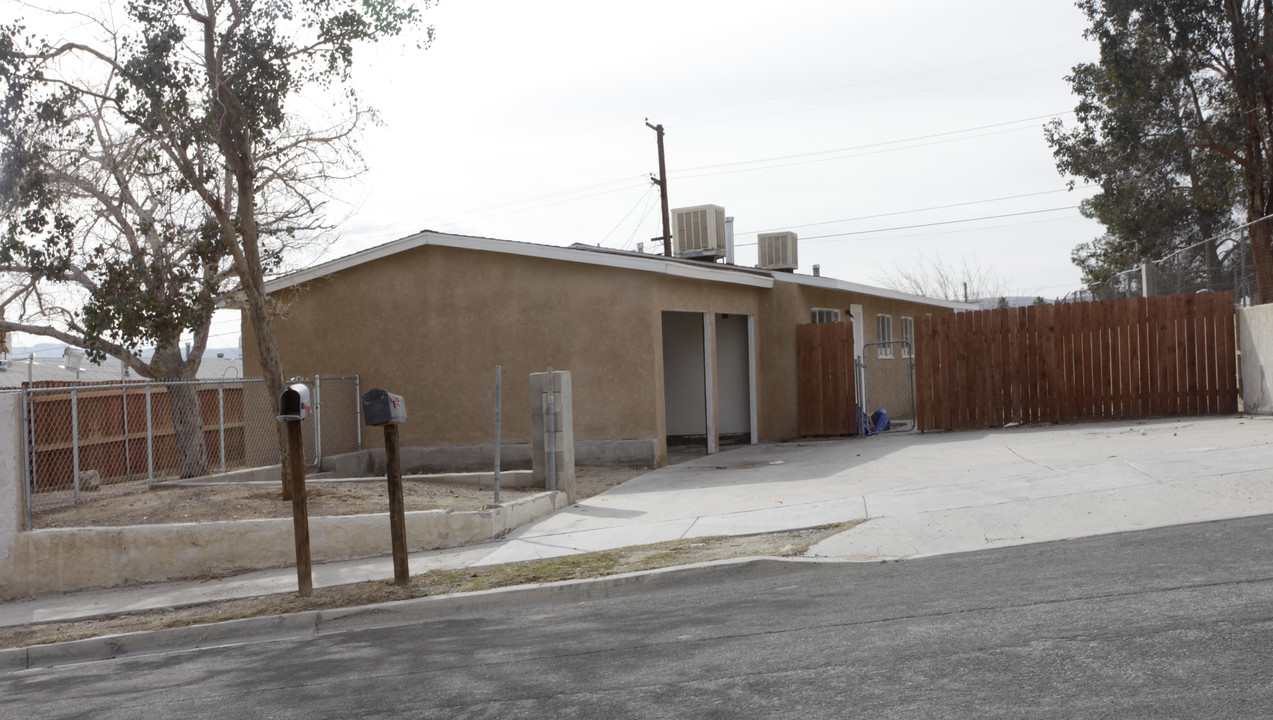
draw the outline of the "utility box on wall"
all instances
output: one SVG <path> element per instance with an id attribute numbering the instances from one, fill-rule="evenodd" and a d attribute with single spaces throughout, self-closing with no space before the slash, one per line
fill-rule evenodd
<path id="1" fill-rule="evenodd" d="M 567 493 L 567 501 L 573 504 L 575 500 L 575 475 L 571 373 L 567 371 L 554 371 L 552 375 L 552 439 L 549 438 L 549 386 L 548 373 L 533 373 L 530 377 L 532 448 L 532 464 L 534 484 L 549 488 L 554 487 L 549 477 L 549 461 L 548 452 L 552 452 L 556 475 L 556 489 Z"/>

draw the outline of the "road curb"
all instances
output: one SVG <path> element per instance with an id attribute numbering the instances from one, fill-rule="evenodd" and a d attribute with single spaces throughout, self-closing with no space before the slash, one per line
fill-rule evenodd
<path id="1" fill-rule="evenodd" d="M 690 581 L 715 582 L 783 573 L 795 569 L 849 564 L 835 559 L 821 558 L 754 556 L 610 576 L 395 601 L 356 607 L 308 611 L 294 614 L 243 619 L 186 627 L 112 635 L 22 648 L 0 649 L 0 672 L 13 672 L 28 669 L 149 654 L 267 641 L 413 623 L 443 616 L 522 605 L 603 600 L 623 592 L 654 590 Z"/>

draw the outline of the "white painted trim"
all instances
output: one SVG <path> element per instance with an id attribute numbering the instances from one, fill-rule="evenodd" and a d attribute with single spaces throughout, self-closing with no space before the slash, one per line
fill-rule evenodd
<path id="1" fill-rule="evenodd" d="M 719 452 L 719 440 L 717 433 L 715 414 L 715 378 L 713 370 L 714 347 L 713 318 L 715 313 L 707 312 L 702 314 L 703 322 L 704 356 L 704 376 L 707 454 L 714 454 Z"/>
<path id="2" fill-rule="evenodd" d="M 671 276 L 763 288 L 773 288 L 774 279 L 766 274 L 715 267 L 700 263 L 667 259 L 660 256 L 627 255 L 496 239 L 447 234 L 425 231 L 270 280 L 265 285 L 266 293 L 273 292 L 321 278 L 356 266 L 426 245 L 514 255 L 666 274 Z"/>
<path id="3" fill-rule="evenodd" d="M 777 281 L 864 294 L 877 297 L 912 302 L 943 308 L 966 311 L 980 310 L 980 305 L 976 303 L 966 303 L 943 300 L 905 293 L 899 291 L 825 277 L 809 276 L 792 273 L 775 272 L 772 277 Z"/>
<path id="4" fill-rule="evenodd" d="M 748 366 L 749 382 L 750 444 L 758 444 L 758 414 L 757 391 L 756 351 L 755 332 L 755 316 L 747 315 Z"/>

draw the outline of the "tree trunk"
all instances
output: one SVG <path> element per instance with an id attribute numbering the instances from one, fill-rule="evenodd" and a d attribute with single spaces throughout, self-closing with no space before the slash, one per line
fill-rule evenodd
<path id="1" fill-rule="evenodd" d="M 1249 226 L 1249 236 L 1257 288 L 1259 304 L 1273 303 L 1273 248 L 1270 244 L 1273 239 L 1273 235 L 1270 231 L 1270 224 L 1273 220 L 1264 220 Z"/>
<path id="2" fill-rule="evenodd" d="M 277 402 L 286 386 L 281 360 L 273 333 L 265 297 L 262 292 L 247 290 L 245 294 L 248 312 L 257 346 L 259 361 L 270 402 L 277 408 Z M 288 437 L 285 423 L 276 421 L 275 426 L 281 461 L 281 487 L 283 499 L 289 501 L 292 497 L 292 490 L 289 480 L 291 476 L 291 460 L 288 451 Z"/>
<path id="3" fill-rule="evenodd" d="M 208 470 L 205 438 L 197 385 L 189 384 L 199 364 L 182 361 L 179 345 L 156 347 L 155 365 L 161 381 L 183 381 L 166 383 L 169 410 L 174 429 L 174 441 L 178 457 L 180 478 L 205 476 Z"/>
<path id="4" fill-rule="evenodd" d="M 206 450 L 206 442 L 203 426 L 197 385 L 189 383 L 170 383 L 166 385 L 169 406 L 175 433 L 174 441 L 176 446 L 179 463 L 179 473 L 181 478 L 199 477 L 208 474 Z"/>

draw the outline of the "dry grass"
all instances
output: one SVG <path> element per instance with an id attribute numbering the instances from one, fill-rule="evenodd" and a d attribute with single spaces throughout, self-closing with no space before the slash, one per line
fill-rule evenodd
<path id="1" fill-rule="evenodd" d="M 354 607 L 414 598 L 575 579 L 603 577 L 616 574 L 748 556 L 799 557 L 817 542 L 855 526 L 857 521 L 803 530 L 736 537 L 712 537 L 681 540 L 543 560 L 450 570 L 437 570 L 413 576 L 408 586 L 398 587 L 389 581 L 361 583 L 316 589 L 311 598 L 301 598 L 290 592 L 253 598 L 207 603 L 187 607 L 84 620 L 40 624 L 0 629 L 0 647 L 23 647 L 109 635 L 205 624 L 252 617 L 282 615 L 314 610 Z"/>

